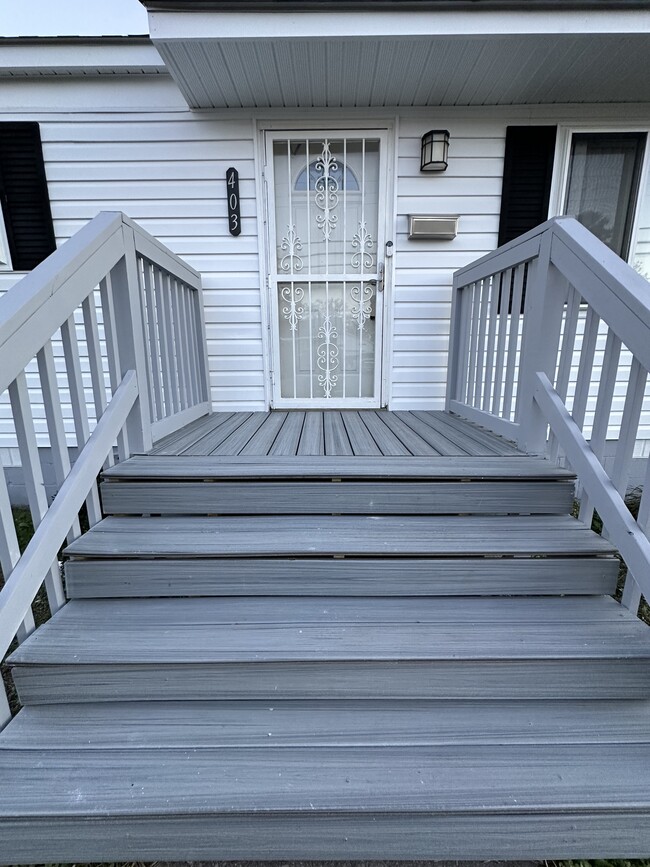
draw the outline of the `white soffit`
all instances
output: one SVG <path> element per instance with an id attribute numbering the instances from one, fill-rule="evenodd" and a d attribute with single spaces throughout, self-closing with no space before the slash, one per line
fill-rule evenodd
<path id="1" fill-rule="evenodd" d="M 650 13 L 620 10 L 615 13 L 581 12 L 524 13 L 286 13 L 150 12 L 151 37 L 189 105 L 196 108 L 252 107 L 326 107 L 547 104 L 551 103 L 650 102 Z"/>

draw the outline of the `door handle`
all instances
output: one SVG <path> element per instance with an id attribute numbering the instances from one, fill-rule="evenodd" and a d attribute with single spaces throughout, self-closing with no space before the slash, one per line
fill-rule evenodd
<path id="1" fill-rule="evenodd" d="M 384 266 L 383 262 L 378 264 L 378 278 L 367 281 L 369 285 L 376 286 L 378 292 L 384 292 Z"/>

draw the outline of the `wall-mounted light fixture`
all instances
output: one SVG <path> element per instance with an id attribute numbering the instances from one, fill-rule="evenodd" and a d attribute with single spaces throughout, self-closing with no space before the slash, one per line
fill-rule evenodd
<path id="1" fill-rule="evenodd" d="M 448 164 L 447 160 L 449 143 L 449 131 L 445 130 L 432 130 L 422 135 L 421 146 L 421 162 L 420 171 L 425 172 L 444 172 L 447 168 Z"/>

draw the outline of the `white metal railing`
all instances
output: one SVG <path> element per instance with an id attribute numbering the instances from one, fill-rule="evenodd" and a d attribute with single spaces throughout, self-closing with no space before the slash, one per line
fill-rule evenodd
<path id="1" fill-rule="evenodd" d="M 15 638 L 22 641 L 35 628 L 32 605 L 43 582 L 52 614 L 66 602 L 57 555 L 62 544 L 80 536 L 79 513 L 85 501 L 90 526 L 102 519 L 96 478 L 102 467 L 114 463 L 116 446 L 119 460 L 149 449 L 154 441 L 210 411 L 208 373 L 199 274 L 121 213 L 101 213 L 0 299 L 0 394 L 8 390 L 26 490 L 36 532 L 24 552 L 20 554 L 4 469 L 0 464 L 0 566 L 5 582 L 0 594 L 0 660 Z M 26 370 L 35 358 L 58 491 L 51 505 L 47 499 Z M 79 354 L 78 327 L 83 326 L 96 422 L 92 433 Z M 72 410 L 77 456 L 72 468 L 61 403 L 62 377 L 67 384 Z M 10 719 L 9 702 L 0 688 L 0 729 Z M 55 365 L 54 338 L 62 342 L 64 371 Z"/>
<path id="2" fill-rule="evenodd" d="M 590 524 L 596 508 L 606 533 L 619 550 L 629 570 L 622 602 L 636 612 L 642 595 L 650 599 L 650 492 L 642 495 L 636 521 L 623 501 L 626 493 L 650 367 L 650 284 L 572 217 L 551 220 L 457 272 L 454 277 L 447 408 L 517 442 L 526 452 L 547 453 L 552 460 L 567 462 L 579 477 L 580 519 Z M 624 390 L 624 403 L 611 470 L 606 473 L 604 456 L 615 388 Z M 595 375 L 595 358 L 598 336 L 604 331 L 606 338 L 599 377 Z M 595 399 L 588 442 L 585 435 L 587 406 Z M 620 362 L 622 351 L 630 360 L 621 379 Z M 571 371 L 577 369 L 573 390 L 568 395 Z M 646 459 L 645 482 L 650 482 L 650 460 Z"/>

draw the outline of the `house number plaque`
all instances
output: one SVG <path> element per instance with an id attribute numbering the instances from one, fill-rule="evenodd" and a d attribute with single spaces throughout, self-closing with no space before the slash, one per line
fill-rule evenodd
<path id="1" fill-rule="evenodd" d="M 231 235 L 236 236 L 240 235 L 241 231 L 240 203 L 239 188 L 239 178 L 238 171 L 233 167 L 227 168 L 226 177 L 228 208 L 228 219 L 229 231 Z"/>

